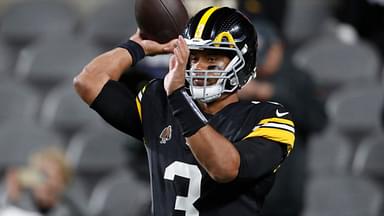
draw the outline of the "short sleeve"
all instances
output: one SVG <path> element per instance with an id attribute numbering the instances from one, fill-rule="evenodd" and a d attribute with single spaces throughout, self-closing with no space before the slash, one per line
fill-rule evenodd
<path id="1" fill-rule="evenodd" d="M 286 156 L 287 152 L 285 145 L 277 142 L 260 137 L 253 137 L 236 143 L 235 145 L 240 155 L 240 167 L 239 171 L 238 178 L 243 179 L 257 179 L 275 172 Z"/>
<path id="2" fill-rule="evenodd" d="M 272 141 L 283 144 L 287 146 L 288 154 L 292 150 L 294 146 L 295 136 L 295 126 L 291 115 L 288 110 L 284 107 L 278 104 L 274 103 L 269 103 L 269 105 L 264 114 L 262 114 L 262 118 L 256 122 L 254 127 L 250 133 L 243 138 L 243 140 L 255 137 L 260 137 Z"/>
<path id="3" fill-rule="evenodd" d="M 134 137 L 142 140 L 143 134 L 141 120 L 141 113 L 140 100 L 131 92 L 129 90 L 125 85 L 117 81 L 109 80 L 104 86 L 99 94 L 90 106 L 93 109 L 106 121 L 114 127 L 121 131 Z M 139 94 L 141 99 L 143 93 L 142 90 Z"/>

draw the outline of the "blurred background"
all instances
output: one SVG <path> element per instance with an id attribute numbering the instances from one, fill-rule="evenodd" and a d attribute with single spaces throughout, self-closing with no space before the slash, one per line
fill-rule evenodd
<path id="1" fill-rule="evenodd" d="M 140 141 L 119 132 L 109 126 L 76 95 L 72 86 L 72 79 L 92 58 L 126 40 L 136 31 L 133 0 L 0 0 L 0 176 L 0 215 L 48 215 L 61 216 L 68 215 L 91 216 L 150 215 L 149 177 L 145 149 Z M 206 6 L 215 5 L 236 7 L 249 17 L 259 34 L 258 76 L 238 93 L 242 99 L 276 101 L 282 103 L 292 112 L 297 128 L 295 149 L 280 169 L 276 183 L 265 204 L 264 214 L 268 216 L 384 216 L 384 77 L 383 73 L 384 41 L 384 0 L 183 0 L 190 15 Z M 136 92 L 145 81 L 162 76 L 167 72 L 168 56 L 148 57 L 121 79 Z"/>

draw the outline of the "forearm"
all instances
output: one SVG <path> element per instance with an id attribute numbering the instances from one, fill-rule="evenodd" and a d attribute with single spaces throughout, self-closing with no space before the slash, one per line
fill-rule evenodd
<path id="1" fill-rule="evenodd" d="M 236 178 L 240 162 L 239 154 L 231 142 L 229 141 L 208 124 L 208 121 L 191 98 L 183 87 L 178 89 L 168 96 L 168 101 L 171 107 L 173 115 L 177 120 L 182 131 L 183 136 L 186 137 L 188 143 L 195 157 L 213 179 L 219 182 L 227 182 Z"/>
<path id="2" fill-rule="evenodd" d="M 193 135 L 187 138 L 186 138 L 190 148 L 195 157 L 208 173 L 215 181 L 224 183 L 231 181 L 237 177 L 239 171 L 240 163 L 240 157 L 239 153 L 232 143 L 223 136 L 216 131 L 210 126 L 206 125 L 200 129 Z"/>
<path id="3" fill-rule="evenodd" d="M 125 70 L 129 68 L 132 64 L 132 58 L 129 52 L 122 48 L 116 48 L 112 50 L 102 54 L 93 59 L 93 60 L 84 67 L 80 74 L 75 77 L 74 81 L 74 85 L 77 92 L 86 103 L 91 104 L 103 87 L 108 80 L 118 80 Z"/>

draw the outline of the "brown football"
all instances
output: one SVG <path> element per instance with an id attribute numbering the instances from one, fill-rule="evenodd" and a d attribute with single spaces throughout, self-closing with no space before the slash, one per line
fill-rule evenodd
<path id="1" fill-rule="evenodd" d="M 181 0 L 135 0 L 135 12 L 137 24 L 141 32 L 141 36 L 145 39 L 150 39 L 162 43 L 167 42 L 175 38 L 180 34 L 181 34 L 188 20 L 188 14 L 186 9 Z"/>

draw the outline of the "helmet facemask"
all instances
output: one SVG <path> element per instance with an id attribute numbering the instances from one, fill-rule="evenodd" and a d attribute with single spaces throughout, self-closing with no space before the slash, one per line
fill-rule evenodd
<path id="1" fill-rule="evenodd" d="M 230 57 L 230 62 L 226 65 L 211 65 L 205 70 L 199 70 L 195 68 L 189 63 L 186 70 L 186 80 L 188 84 L 189 90 L 193 99 L 206 103 L 212 102 L 219 98 L 223 93 L 227 92 L 229 93 L 235 91 L 240 85 L 237 74 L 245 65 L 245 61 L 243 56 L 247 51 L 247 47 L 246 45 L 240 50 L 236 43 L 223 41 L 224 42 L 216 42 L 211 40 L 193 39 L 186 39 L 187 45 L 191 51 L 196 50 L 205 52 L 212 51 L 216 52 L 220 55 L 224 55 Z M 217 82 L 211 82 L 215 80 Z"/>

